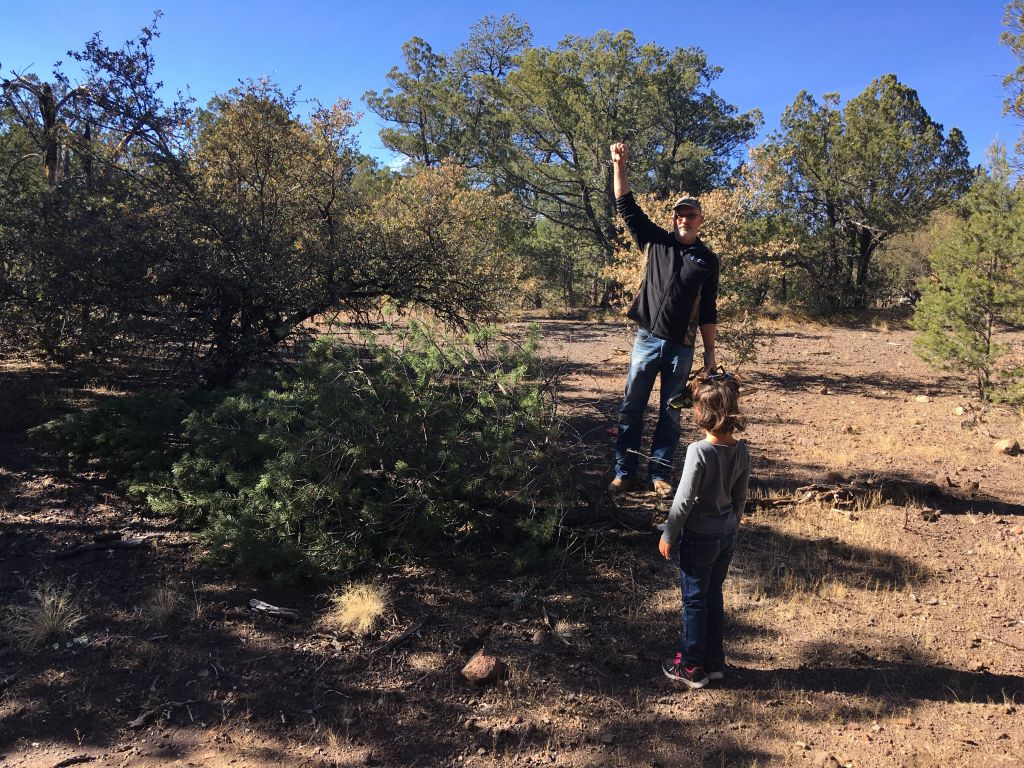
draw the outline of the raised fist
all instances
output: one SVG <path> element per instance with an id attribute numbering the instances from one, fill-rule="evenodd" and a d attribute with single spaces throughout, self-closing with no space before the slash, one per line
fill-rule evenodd
<path id="1" fill-rule="evenodd" d="M 628 149 L 626 143 L 613 143 L 610 147 L 611 158 L 613 163 L 625 163 L 628 158 Z"/>

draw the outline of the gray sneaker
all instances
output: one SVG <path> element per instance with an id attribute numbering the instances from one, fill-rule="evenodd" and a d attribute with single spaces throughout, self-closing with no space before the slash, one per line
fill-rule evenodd
<path id="1" fill-rule="evenodd" d="M 707 676 L 710 681 L 723 681 L 726 677 L 724 661 L 716 664 L 709 663 L 706 665 L 705 670 Z"/>

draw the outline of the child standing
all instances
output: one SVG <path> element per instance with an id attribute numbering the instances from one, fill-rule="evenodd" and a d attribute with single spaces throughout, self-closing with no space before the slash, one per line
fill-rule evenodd
<path id="1" fill-rule="evenodd" d="M 659 546 L 660 553 L 667 559 L 678 537 L 683 621 L 681 651 L 662 664 L 663 674 L 692 688 L 703 688 L 711 680 L 721 680 L 725 677 L 723 584 L 735 549 L 737 532 L 747 495 L 750 459 L 746 443 L 735 438 L 733 433 L 744 430 L 746 420 L 738 413 L 739 386 L 730 374 L 718 373 L 694 382 L 692 390 L 695 424 L 706 431 L 706 438 L 688 446 L 682 475 Z"/>

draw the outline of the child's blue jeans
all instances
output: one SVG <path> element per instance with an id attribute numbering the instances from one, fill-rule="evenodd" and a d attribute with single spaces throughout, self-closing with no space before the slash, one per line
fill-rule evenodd
<path id="1" fill-rule="evenodd" d="M 681 573 L 680 578 L 683 608 L 682 653 L 686 666 L 721 666 L 724 662 L 724 613 L 723 586 L 736 545 L 736 533 L 717 534 L 698 534 L 684 531 L 678 543 Z"/>

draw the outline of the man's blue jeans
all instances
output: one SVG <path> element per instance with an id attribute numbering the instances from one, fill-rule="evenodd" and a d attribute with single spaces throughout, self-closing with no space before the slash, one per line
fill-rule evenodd
<path id="1" fill-rule="evenodd" d="M 668 400 L 683 390 L 692 365 L 694 348 L 662 339 L 643 329 L 639 329 L 633 346 L 624 399 L 621 409 L 616 446 L 616 477 L 631 478 L 638 476 L 638 462 L 642 439 L 644 413 L 656 378 L 660 375 L 660 403 L 658 419 L 652 439 L 648 476 L 650 480 L 660 479 L 671 482 L 673 459 L 680 435 L 680 411 L 668 407 Z"/>
<path id="2" fill-rule="evenodd" d="M 721 666 L 724 662 L 724 613 L 723 586 L 736 545 L 736 533 L 720 534 L 697 534 L 684 531 L 678 543 L 681 573 L 680 580 L 683 607 L 682 654 L 686 666 Z"/>

